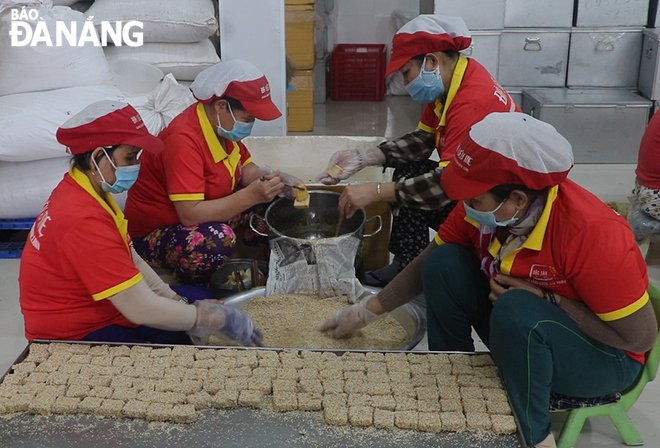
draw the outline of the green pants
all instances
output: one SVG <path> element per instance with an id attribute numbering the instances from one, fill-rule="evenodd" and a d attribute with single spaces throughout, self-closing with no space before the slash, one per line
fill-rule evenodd
<path id="1" fill-rule="evenodd" d="M 489 348 L 492 356 L 499 369 L 526 442 L 532 445 L 544 439 L 550 431 L 549 401 L 551 392 L 577 397 L 596 397 L 624 390 L 635 380 L 641 369 L 641 365 L 627 356 L 623 351 L 598 342 L 585 335 L 562 309 L 529 292 L 517 289 L 506 292 L 492 306 L 488 298 L 489 289 L 486 277 L 479 269 L 479 262 L 473 252 L 461 246 L 446 243 L 434 251 L 425 262 L 423 268 L 423 283 L 427 306 L 429 349 L 443 351 L 474 351 L 471 333 L 472 325 Z"/>

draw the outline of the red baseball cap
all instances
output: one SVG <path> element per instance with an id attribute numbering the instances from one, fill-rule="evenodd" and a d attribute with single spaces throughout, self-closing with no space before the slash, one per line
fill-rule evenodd
<path id="1" fill-rule="evenodd" d="M 195 98 L 200 102 L 207 103 L 225 96 L 229 96 L 241 102 L 246 111 L 259 120 L 268 121 L 279 118 L 282 114 L 272 101 L 269 83 L 264 74 L 251 63 L 243 60 L 233 60 L 220 62 L 200 72 L 192 83 L 190 88 Z"/>
<path id="2" fill-rule="evenodd" d="M 397 31 L 392 40 L 391 57 L 386 72 L 386 76 L 400 69 L 411 59 L 416 56 L 434 52 L 451 50 L 458 51 L 468 48 L 472 41 L 470 33 L 463 19 L 459 17 L 439 15 L 420 15 L 407 23 Z"/>
<path id="3" fill-rule="evenodd" d="M 132 145 L 148 151 L 158 151 L 162 149 L 163 145 L 162 141 L 149 133 L 139 114 L 130 104 L 107 100 L 103 100 L 91 104 L 72 117 L 59 127 L 56 133 L 56 137 L 59 143 L 68 147 L 71 154 L 83 154 L 101 146 L 112 146 L 120 144 Z"/>
<path id="4" fill-rule="evenodd" d="M 565 180 L 574 162 L 571 144 L 551 125 L 525 114 L 516 112 L 501 112 L 490 114 L 473 126 L 456 150 L 454 158 L 441 173 L 441 185 L 448 197 L 455 200 L 463 200 L 475 197 L 485 193 L 495 186 L 507 184 L 521 184 L 530 189 L 539 190 L 556 185 Z"/>

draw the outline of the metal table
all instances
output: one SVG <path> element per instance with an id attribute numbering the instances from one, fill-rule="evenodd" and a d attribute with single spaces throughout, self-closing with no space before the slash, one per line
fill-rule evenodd
<path id="1" fill-rule="evenodd" d="M 492 434 L 464 432 L 431 434 L 412 431 L 367 429 L 328 426 L 322 421 L 321 412 L 309 412 L 275 413 L 262 410 L 237 409 L 229 411 L 204 411 L 198 421 L 188 424 L 150 423 L 141 420 L 100 418 L 86 415 L 45 417 L 26 414 L 21 414 L 9 419 L 0 419 L 0 446 L 4 448 L 41 448 L 45 447 L 90 448 L 113 448 L 117 447 L 154 448 L 182 446 L 191 448 L 216 447 L 230 448 L 263 447 L 350 447 L 355 446 L 381 448 L 397 447 L 489 448 L 522 447 L 516 435 L 499 436 Z"/>

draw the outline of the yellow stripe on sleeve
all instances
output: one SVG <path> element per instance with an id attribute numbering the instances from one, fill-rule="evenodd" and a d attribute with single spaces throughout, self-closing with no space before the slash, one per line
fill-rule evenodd
<path id="1" fill-rule="evenodd" d="M 143 279 L 141 272 L 131 278 L 119 284 L 96 294 L 93 294 L 92 297 L 94 301 L 99 301 L 107 298 L 116 294 L 133 286 Z"/>
<path id="2" fill-rule="evenodd" d="M 421 122 L 419 122 L 417 126 L 418 128 L 419 129 L 425 132 L 432 134 L 436 131 L 435 130 L 434 128 L 428 126 Z"/>
<path id="3" fill-rule="evenodd" d="M 206 199 L 204 193 L 195 193 L 193 194 L 172 194 L 168 196 L 170 200 L 174 202 L 181 201 L 190 201 L 194 200 L 197 201 Z"/>
<path id="4" fill-rule="evenodd" d="M 253 163 L 253 159 L 251 155 L 250 157 L 243 162 L 242 166 L 246 166 L 251 163 Z"/>
<path id="5" fill-rule="evenodd" d="M 629 316 L 643 307 L 649 300 L 649 296 L 648 292 L 645 292 L 642 297 L 631 304 L 621 309 L 606 313 L 596 315 L 603 321 L 612 321 L 620 319 Z"/>

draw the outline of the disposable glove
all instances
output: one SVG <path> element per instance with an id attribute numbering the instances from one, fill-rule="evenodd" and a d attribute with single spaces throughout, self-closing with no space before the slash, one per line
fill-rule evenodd
<path id="1" fill-rule="evenodd" d="M 330 159 L 327 167 L 323 172 L 318 175 L 316 179 L 327 185 L 332 185 L 337 183 L 350 177 L 368 166 L 382 166 L 385 162 L 385 156 L 379 148 L 370 148 L 368 149 L 341 150 L 334 153 Z"/>
<path id="2" fill-rule="evenodd" d="M 207 341 L 209 336 L 215 336 L 232 340 L 244 346 L 262 346 L 262 334 L 254 325 L 249 316 L 241 311 L 235 308 L 221 304 L 216 301 L 206 300 L 194 301 L 194 304 L 197 308 L 197 316 L 195 325 L 188 333 L 194 341 Z"/>
<path id="3" fill-rule="evenodd" d="M 329 336 L 336 339 L 350 337 L 358 330 L 381 317 L 367 309 L 365 304 L 370 300 L 366 298 L 359 302 L 343 309 L 338 312 L 331 318 L 327 320 L 319 327 L 319 331 L 326 333 Z"/>
<path id="4" fill-rule="evenodd" d="M 286 197 L 291 199 L 295 199 L 296 193 L 296 187 L 304 188 L 305 184 L 302 180 L 294 176 L 278 170 L 276 170 L 268 166 L 260 167 L 264 173 L 264 178 L 269 179 L 275 176 L 279 176 L 280 179 L 285 186 L 281 193 L 278 195 L 281 197 Z"/>

